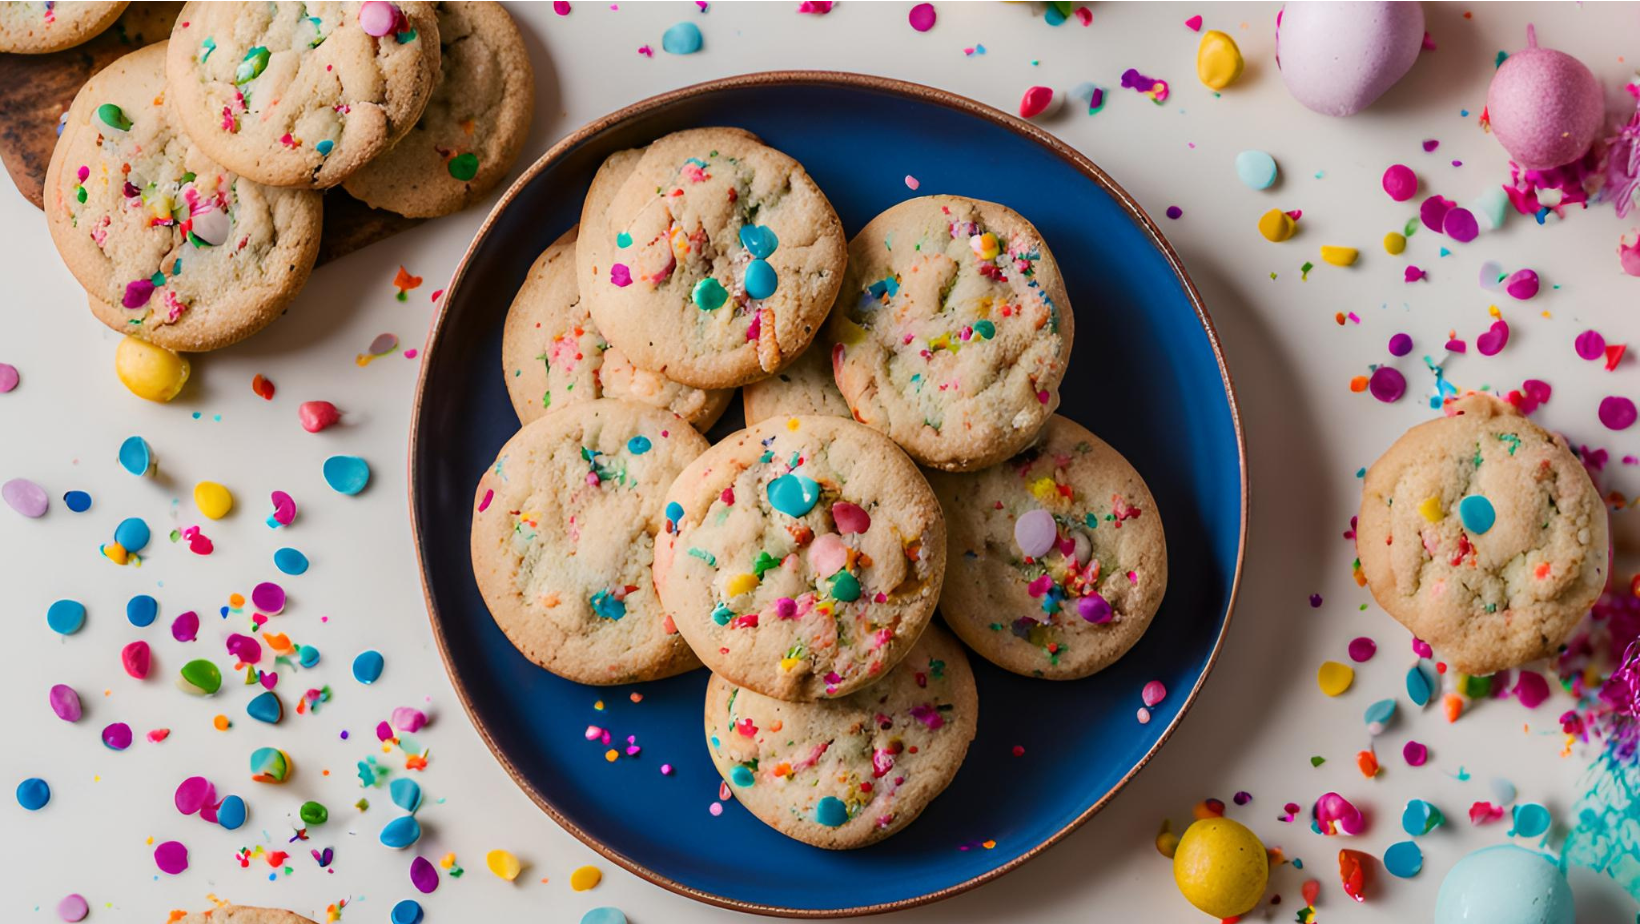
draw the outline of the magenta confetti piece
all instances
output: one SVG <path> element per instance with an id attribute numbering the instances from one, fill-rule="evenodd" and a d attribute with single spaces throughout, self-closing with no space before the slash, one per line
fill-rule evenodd
<path id="1" fill-rule="evenodd" d="M 1455 203 L 1438 195 L 1431 195 L 1420 206 L 1420 218 L 1422 222 L 1429 230 L 1439 233 L 1443 232 L 1444 221 L 1448 212 L 1457 207 Z"/>
<path id="2" fill-rule="evenodd" d="M 1446 350 L 1453 353 L 1463 354 L 1467 352 L 1467 345 L 1465 340 L 1454 338 L 1447 341 L 1445 345 Z"/>
<path id="3" fill-rule="evenodd" d="M 56 684 L 51 687 L 49 693 L 49 702 L 54 713 L 61 719 L 70 723 L 79 721 L 83 714 L 82 704 L 79 696 L 74 689 L 64 684 Z"/>
<path id="4" fill-rule="evenodd" d="M 154 855 L 155 863 L 161 871 L 170 875 L 178 875 L 188 869 L 188 849 L 178 841 L 167 841 L 160 844 L 155 848 Z"/>
<path id="5" fill-rule="evenodd" d="M 177 616 L 173 621 L 171 628 L 172 637 L 179 642 L 192 642 L 196 640 L 201 621 L 195 611 L 187 611 Z"/>
<path id="6" fill-rule="evenodd" d="M 1510 331 L 1508 324 L 1500 318 L 1492 324 L 1488 331 L 1477 336 L 1476 341 L 1477 350 L 1484 356 L 1493 356 L 1500 352 L 1508 343 Z"/>
<path id="7" fill-rule="evenodd" d="M 1429 139 L 1422 142 L 1422 147 L 1425 153 L 1433 153 L 1439 146 L 1440 142 L 1435 139 Z"/>
<path id="8" fill-rule="evenodd" d="M 204 807 L 215 803 L 215 792 L 214 785 L 204 777 L 195 776 L 185 779 L 177 788 L 174 795 L 174 803 L 178 811 L 184 815 L 192 815 L 198 813 Z"/>
<path id="9" fill-rule="evenodd" d="M 251 598 L 253 604 L 258 612 L 268 615 L 277 615 L 282 612 L 286 604 L 286 593 L 280 585 L 272 582 L 263 582 L 258 584 L 253 588 Z"/>
<path id="10" fill-rule="evenodd" d="M 140 680 L 145 679 L 151 668 L 151 650 L 149 644 L 142 640 L 136 640 L 123 647 L 121 654 L 122 666 L 130 677 Z"/>
<path id="11" fill-rule="evenodd" d="M 1532 401 L 1539 405 L 1547 403 L 1550 399 L 1552 392 L 1551 386 L 1546 382 L 1536 379 L 1528 379 L 1523 382 L 1522 390 Z"/>
<path id="12" fill-rule="evenodd" d="M 1542 675 L 1529 671 L 1521 671 L 1513 692 L 1522 705 L 1529 709 L 1534 709 L 1547 700 L 1550 694 L 1550 689 L 1548 683 Z"/>
<path id="13" fill-rule="evenodd" d="M 909 23 L 913 29 L 920 33 L 925 33 L 932 29 L 935 24 L 937 16 L 933 3 L 920 3 L 913 7 L 910 12 L 908 18 Z"/>
<path id="14" fill-rule="evenodd" d="M 1355 663 L 1362 663 L 1368 661 L 1375 655 L 1377 648 L 1376 642 L 1372 639 L 1367 637 L 1357 637 L 1348 644 L 1348 655 Z"/>
<path id="15" fill-rule="evenodd" d="M 1606 345 L 1605 337 L 1597 331 L 1591 329 L 1579 334 L 1574 342 L 1574 347 L 1579 357 L 1585 360 L 1591 361 L 1603 358 Z"/>
<path id="16" fill-rule="evenodd" d="M 1402 202 L 1411 199 L 1417 191 L 1418 181 L 1416 175 L 1408 166 L 1397 164 L 1388 168 L 1383 175 L 1382 184 L 1384 190 L 1395 202 Z"/>
<path id="17" fill-rule="evenodd" d="M 139 279 L 128 283 L 122 298 L 122 306 L 128 309 L 137 309 L 146 305 L 151 298 L 156 287 L 150 279 Z"/>
<path id="18" fill-rule="evenodd" d="M 1425 271 L 1416 266 L 1410 265 L 1404 268 L 1404 282 L 1409 283 L 1416 282 L 1428 277 Z"/>
<path id="19" fill-rule="evenodd" d="M 1460 243 L 1467 243 L 1472 241 L 1478 236 L 1479 228 L 1476 218 L 1469 210 L 1461 207 L 1454 207 L 1447 211 L 1442 221 L 1442 228 L 1445 234 Z"/>
<path id="20" fill-rule="evenodd" d="M 623 288 L 629 286 L 632 281 L 630 268 L 624 264 L 612 264 L 610 271 L 610 280 L 613 285 Z"/>
<path id="21" fill-rule="evenodd" d="M 1636 404 L 1630 399 L 1622 396 L 1608 396 L 1601 401 L 1598 412 L 1599 419 L 1609 430 L 1620 431 L 1626 429 L 1635 423 L 1637 416 Z"/>
<path id="22" fill-rule="evenodd" d="M 226 647 L 229 654 L 234 657 L 242 664 L 251 665 L 259 663 L 262 657 L 261 645 L 255 637 L 235 633 L 230 635 L 226 642 Z"/>
<path id="23" fill-rule="evenodd" d="M 271 499 L 274 509 L 270 519 L 278 525 L 287 526 L 293 523 L 297 511 L 294 499 L 287 493 L 283 491 L 274 491 L 271 495 Z"/>
<path id="24" fill-rule="evenodd" d="M 1319 829 L 1324 834 L 1330 836 L 1340 833 L 1353 836 L 1362 833 L 1365 828 L 1365 818 L 1353 804 L 1336 792 L 1328 792 L 1318 799 L 1312 809 L 1312 814 Z M 1294 806 L 1289 811 L 1298 808 Z"/>
<path id="25" fill-rule="evenodd" d="M 432 863 L 423 857 L 417 856 L 413 860 L 410 867 L 410 879 L 413 886 L 421 893 L 428 894 L 436 890 L 439 883 L 439 877 L 436 869 Z"/>
<path id="26" fill-rule="evenodd" d="M 1146 707 L 1154 707 L 1164 700 L 1167 692 L 1165 685 L 1159 681 L 1154 680 L 1146 683 L 1141 692 L 1141 699 Z"/>
<path id="27" fill-rule="evenodd" d="M 1510 275 L 1504 283 L 1505 292 L 1517 300 L 1529 300 L 1539 293 L 1540 281 L 1538 274 L 1530 269 L 1521 269 Z"/>
<path id="28" fill-rule="evenodd" d="M 1407 764 L 1414 767 L 1422 766 L 1426 763 L 1428 755 L 1427 745 L 1414 741 L 1408 741 L 1403 748 L 1403 756 Z"/>
<path id="29" fill-rule="evenodd" d="M 125 723 L 113 723 L 103 729 L 101 735 L 103 742 L 108 748 L 118 751 L 123 751 L 131 745 L 133 737 L 131 728 Z"/>
<path id="30" fill-rule="evenodd" d="M 424 713 L 419 710 L 409 707 L 396 707 L 391 714 L 392 726 L 402 732 L 413 733 L 418 731 L 425 726 L 427 719 Z"/>
<path id="31" fill-rule="evenodd" d="M 1413 339 L 1407 333 L 1397 333 L 1389 339 L 1388 348 L 1390 354 L 1396 357 L 1403 357 L 1410 353 L 1414 345 Z"/>
<path id="32" fill-rule="evenodd" d="M 57 905 L 57 913 L 60 919 L 68 924 L 77 924 L 85 919 L 89 913 L 89 904 L 84 897 L 75 892 L 64 897 Z"/>
<path id="33" fill-rule="evenodd" d="M 1385 403 L 1395 403 L 1405 394 L 1407 383 L 1402 373 L 1392 367 L 1381 366 L 1374 370 L 1369 380 L 1368 388 L 1372 396 Z"/>

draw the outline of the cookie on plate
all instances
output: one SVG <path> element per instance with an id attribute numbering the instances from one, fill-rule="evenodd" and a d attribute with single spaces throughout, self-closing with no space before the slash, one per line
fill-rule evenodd
<path id="1" fill-rule="evenodd" d="M 503 333 L 502 364 L 509 395 L 520 421 L 526 423 L 558 409 L 602 397 L 629 399 L 676 413 L 704 432 L 725 410 L 733 394 L 732 390 L 704 391 L 677 384 L 660 375 L 635 368 L 617 348 L 609 346 L 587 312 L 576 285 L 574 261 L 577 229 L 570 229 L 538 257 L 508 311 Z"/>
<path id="2" fill-rule="evenodd" d="M 1059 403 L 1058 389 L 1071 352 L 1073 329 L 1071 308 L 1057 264 L 1037 230 L 1020 215 L 1002 205 L 954 196 L 929 196 L 900 203 L 874 218 L 850 243 L 848 271 L 831 322 L 832 338 L 843 347 L 835 366 L 836 382 L 858 420 L 886 433 L 921 464 L 944 470 L 973 471 L 1010 457 L 1030 444 Z"/>
<path id="3" fill-rule="evenodd" d="M 407 136 L 345 180 L 344 190 L 367 204 L 411 217 L 435 217 L 455 212 L 483 198 L 507 174 L 521 151 L 530 127 L 534 103 L 534 78 L 527 51 L 514 22 L 499 2 L 435 2 L 441 53 L 441 75 L 420 118 Z"/>
<path id="4" fill-rule="evenodd" d="M 1463 673 L 1482 676 L 1552 655 L 1597 599 L 1609 576 L 1608 514 L 1597 488 L 1564 439 L 1527 420 L 1515 407 L 1486 395 L 1472 395 L 1447 405 L 1445 416 L 1408 429 L 1367 471 L 1356 532 L 1361 569 L 1377 603 Z"/>
<path id="5" fill-rule="evenodd" d="M 777 416 L 800 416 L 807 415 L 834 416 L 853 419 L 852 412 L 836 385 L 832 371 L 832 350 L 823 333 L 797 360 L 771 377 L 745 386 L 742 393 L 745 419 L 748 425 Z"/>
<path id="6" fill-rule="evenodd" d="M 115 22 L 128 6 L 128 2 L 76 2 L 0 2 L 0 53 L 42 54 L 77 46 L 98 35 Z"/>
<path id="7" fill-rule="evenodd" d="M 847 254 L 842 226 L 829 202 L 799 163 L 740 129 L 716 127 L 681 131 L 657 140 L 645 150 L 629 178 L 617 190 L 601 222 L 594 222 L 592 199 L 584 209 L 578 259 L 583 296 L 604 335 L 638 365 L 697 388 L 734 387 L 763 378 L 789 364 L 815 337 L 838 291 Z"/>
<path id="8" fill-rule="evenodd" d="M 527 424 L 504 445 L 477 485 L 470 549 L 478 586 L 495 621 L 522 654 L 553 673 L 580 683 L 605 685 L 663 678 L 693 669 L 700 664 L 661 608 L 654 589 L 651 566 L 657 533 L 663 528 L 663 494 L 683 467 L 707 449 L 706 440 L 678 416 L 650 406 L 607 399 L 576 404 Z"/>
<path id="9" fill-rule="evenodd" d="M 64 261 L 91 297 L 94 313 L 110 327 L 174 350 L 194 351 L 220 348 L 257 332 L 279 315 L 306 281 L 318 253 L 323 208 L 318 193 L 261 186 L 222 167 L 190 141 L 167 104 L 164 42 L 130 53 L 89 79 L 74 100 L 48 166 L 45 190 L 48 228 Z"/>
<path id="10" fill-rule="evenodd" d="M 1168 564 L 1163 525 L 1150 491 L 1138 473 L 1116 450 L 1070 419 L 1054 415 L 1037 443 L 1013 459 L 974 473 L 929 473 L 946 515 L 950 556 L 939 607 L 947 623 L 976 653 L 1003 668 L 1027 676 L 1064 680 L 1086 677 L 1110 665 L 1134 646 L 1152 622 L 1167 588 Z"/>
<path id="11" fill-rule="evenodd" d="M 422 115 L 440 70 L 439 30 L 431 5 L 417 0 L 307 3 L 197 2 L 187 3 L 172 33 L 166 71 L 173 103 L 188 135 L 217 162 L 259 183 L 284 187 L 327 188 L 342 182 L 403 137 Z"/>
<path id="12" fill-rule="evenodd" d="M 828 417 L 796 417 L 765 421 L 724 439 L 689 465 L 666 492 L 666 531 L 656 539 L 655 580 L 665 609 L 705 664 L 732 683 L 782 700 L 805 701 L 844 696 L 876 681 L 904 657 L 932 616 L 945 566 L 946 536 L 938 501 L 914 463 L 887 438 L 852 421 Z"/>
<path id="13" fill-rule="evenodd" d="M 973 674 L 961 646 L 944 630 L 932 626 L 880 682 L 839 699 L 808 703 L 783 702 L 734 685 L 715 674 L 706 689 L 705 731 L 713 763 L 739 802 L 756 817 L 790 837 L 818 847 L 840 849 L 862 847 L 888 837 L 909 825 L 953 780 L 976 733 L 978 702 Z"/>
<path id="14" fill-rule="evenodd" d="M 316 924 L 310 919 L 286 910 L 245 906 L 226 905 L 209 910 L 187 914 L 175 920 L 172 924 Z"/>

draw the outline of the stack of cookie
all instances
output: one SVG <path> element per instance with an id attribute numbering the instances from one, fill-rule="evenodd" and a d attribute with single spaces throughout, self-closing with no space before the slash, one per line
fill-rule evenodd
<path id="1" fill-rule="evenodd" d="M 499 627 L 535 663 L 579 683 L 630 683 L 710 667 L 704 729 L 711 758 L 739 801 L 783 834 L 826 848 L 862 847 L 903 829 L 955 777 L 977 729 L 977 686 L 962 645 L 932 622 L 936 611 L 979 656 L 1024 675 L 1068 680 L 1093 674 L 1125 653 L 1146 629 L 1166 590 L 1166 551 L 1155 503 L 1141 478 L 1111 447 L 1054 411 L 1071 348 L 1073 316 L 1056 263 L 1034 226 L 1004 206 L 946 195 L 914 199 L 887 210 L 847 243 L 836 213 L 801 164 L 738 128 L 683 130 L 606 160 L 591 183 L 579 224 L 540 255 L 508 313 L 503 343 L 504 375 L 522 426 L 478 484 L 471 545 L 477 583 Z M 747 426 L 711 445 L 702 436 L 742 385 Z"/>
<path id="2" fill-rule="evenodd" d="M 225 347 L 259 331 L 284 311 L 307 279 L 320 248 L 323 190 L 338 186 L 372 206 L 419 218 L 447 214 L 479 199 L 506 174 L 523 145 L 533 106 L 533 79 L 520 35 L 499 3 L 370 2 L 187 3 L 177 18 L 169 40 L 123 56 L 84 85 L 67 114 L 48 169 L 44 204 L 52 237 L 69 268 L 88 292 L 92 313 L 112 328 L 168 351 L 202 351 Z M 67 17 L 124 4 L 56 4 L 54 31 L 68 30 Z M 0 46 L 20 27 L 0 18 Z"/>

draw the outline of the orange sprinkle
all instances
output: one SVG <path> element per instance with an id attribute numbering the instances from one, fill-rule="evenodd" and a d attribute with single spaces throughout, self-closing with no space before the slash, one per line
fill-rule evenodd
<path id="1" fill-rule="evenodd" d="M 1337 312 L 1335 315 L 1335 322 L 1340 326 L 1344 326 L 1346 323 L 1347 317 L 1345 313 L 1341 312 Z"/>
<path id="2" fill-rule="evenodd" d="M 1534 574 L 1536 578 L 1541 579 L 1547 578 L 1550 574 L 1551 570 L 1551 565 L 1547 562 L 1542 562 L 1535 567 Z"/>
<path id="3" fill-rule="evenodd" d="M 225 715 L 219 714 L 213 720 L 214 727 L 219 731 L 227 731 L 231 726 L 231 722 Z"/>
<path id="4" fill-rule="evenodd" d="M 246 599 L 241 594 L 235 593 L 230 595 L 229 600 L 230 606 L 236 609 L 242 607 Z"/>
<path id="5" fill-rule="evenodd" d="M 420 286 L 423 282 L 422 277 L 412 275 L 401 265 L 398 270 L 393 281 L 393 285 L 402 292 L 410 291 Z"/>
<path id="6" fill-rule="evenodd" d="M 1355 376 L 1350 381 L 1349 387 L 1352 393 L 1360 393 L 1366 390 L 1370 379 L 1366 376 Z"/>
<path id="7" fill-rule="evenodd" d="M 1456 722 L 1463 712 L 1463 698 L 1455 694 L 1447 694 L 1443 699 L 1443 705 L 1448 723 Z"/>
<path id="8" fill-rule="evenodd" d="M 1357 766 L 1363 776 L 1369 779 L 1373 778 L 1378 774 L 1380 767 L 1374 752 L 1370 750 L 1363 750 L 1357 754 Z"/>

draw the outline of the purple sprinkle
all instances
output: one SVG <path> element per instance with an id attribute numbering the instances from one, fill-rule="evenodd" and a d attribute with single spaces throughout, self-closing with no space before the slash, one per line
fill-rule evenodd
<path id="1" fill-rule="evenodd" d="M 1630 398 L 1619 396 L 1607 396 L 1600 404 L 1598 414 L 1600 421 L 1609 429 L 1616 431 L 1624 430 L 1634 424 L 1637 418 L 1636 404 Z"/>
<path id="2" fill-rule="evenodd" d="M 131 281 L 127 285 L 122 300 L 122 305 L 128 309 L 136 309 L 145 306 L 150 299 L 156 287 L 151 280 L 146 278 Z"/>
<path id="3" fill-rule="evenodd" d="M 1431 195 L 1420 206 L 1420 218 L 1422 222 L 1429 230 L 1439 233 L 1443 233 L 1443 224 L 1448 212 L 1455 208 L 1455 203 L 1438 195 Z"/>
<path id="4" fill-rule="evenodd" d="M 1504 320 L 1500 319 L 1495 321 L 1487 331 L 1477 336 L 1476 341 L 1476 347 L 1479 353 L 1484 356 L 1493 356 L 1500 352 L 1509 342 L 1510 328 Z"/>
<path id="5" fill-rule="evenodd" d="M 1234 794 L 1233 799 L 1234 804 L 1240 806 L 1244 806 L 1252 801 L 1252 795 L 1245 791 L 1239 791 Z"/>
<path id="6" fill-rule="evenodd" d="M 200 619 L 195 611 L 187 611 L 176 617 L 171 626 L 171 633 L 174 639 L 179 642 L 192 642 L 196 640 L 198 631 L 200 627 Z"/>
<path id="7" fill-rule="evenodd" d="M 1312 608 L 1320 608 L 1323 603 L 1323 598 L 1321 594 L 1317 593 L 1312 593 L 1309 597 L 1309 602 Z"/>
<path id="8" fill-rule="evenodd" d="M 1467 343 L 1461 339 L 1454 338 L 1447 341 L 1444 348 L 1449 352 L 1463 354 L 1467 352 Z"/>
<path id="9" fill-rule="evenodd" d="M 1179 219 L 1183 214 L 1182 209 L 1177 206 L 1169 206 L 1166 210 L 1166 214 L 1169 219 Z"/>
<path id="10" fill-rule="evenodd" d="M 412 885 L 420 892 L 425 894 L 431 893 L 438 887 L 439 877 L 434 865 L 424 857 L 416 856 L 412 862 L 410 868 L 410 877 Z"/>
<path id="11" fill-rule="evenodd" d="M 1539 293 L 1540 281 L 1538 274 L 1530 269 L 1521 269 L 1509 276 L 1505 283 L 1505 290 L 1510 296 L 1519 300 L 1529 300 Z"/>
<path id="12" fill-rule="evenodd" d="M 176 841 L 167 841 L 158 845 L 155 850 L 154 857 L 156 864 L 161 871 L 170 875 L 178 875 L 188 869 L 188 851 L 186 846 Z"/>
<path id="13" fill-rule="evenodd" d="M 1396 357 L 1401 357 L 1409 354 L 1414 346 L 1413 339 L 1407 333 L 1397 333 L 1389 340 L 1388 349 L 1390 354 Z"/>
<path id="14" fill-rule="evenodd" d="M 1348 644 L 1348 653 L 1353 662 L 1360 663 L 1368 661 L 1375 655 L 1377 648 L 1375 641 L 1367 637 L 1357 637 Z"/>
<path id="15" fill-rule="evenodd" d="M 1371 394 L 1380 401 L 1390 403 L 1398 401 L 1405 393 L 1407 385 L 1405 378 L 1398 370 L 1388 366 L 1381 366 L 1374 370 L 1369 380 L 1368 387 Z"/>
<path id="16" fill-rule="evenodd" d="M 272 582 L 263 582 L 256 585 L 252 591 L 252 603 L 258 612 L 268 615 L 277 615 L 282 612 L 286 604 L 286 593 L 280 585 Z"/>
<path id="17" fill-rule="evenodd" d="M 1433 139 L 1422 141 L 1422 147 L 1425 153 L 1432 153 L 1439 147 L 1440 141 Z"/>
<path id="18" fill-rule="evenodd" d="M 74 689 L 65 684 L 57 684 L 52 686 L 49 692 L 49 702 L 54 713 L 61 719 L 68 722 L 77 722 L 83 716 L 83 710 L 80 698 Z"/>
<path id="19" fill-rule="evenodd" d="M 1443 219 L 1443 231 L 1454 240 L 1460 243 L 1467 243 L 1474 240 L 1479 234 L 1478 222 L 1473 214 L 1467 209 L 1460 207 L 1449 209 Z"/>
<path id="20" fill-rule="evenodd" d="M 113 723 L 103 729 L 101 735 L 103 742 L 108 748 L 118 751 L 123 751 L 131 745 L 133 737 L 131 728 L 125 723 Z"/>
<path id="21" fill-rule="evenodd" d="M 1427 745 L 1414 741 L 1408 741 L 1403 749 L 1403 756 L 1408 765 L 1415 767 L 1424 765 L 1427 760 L 1428 754 Z"/>
<path id="22" fill-rule="evenodd" d="M 1579 334 L 1574 342 L 1575 349 L 1580 358 L 1591 361 L 1603 358 L 1606 343 L 1605 339 L 1601 333 L 1592 329 Z"/>
<path id="23" fill-rule="evenodd" d="M 1112 607 L 1104 597 L 1095 591 L 1079 599 L 1077 605 L 1079 615 L 1088 622 L 1098 624 L 1109 622 L 1112 617 Z"/>
<path id="24" fill-rule="evenodd" d="M 613 285 L 623 288 L 630 285 L 632 281 L 629 267 L 624 264 L 617 263 L 611 266 L 610 273 L 610 280 Z"/>

